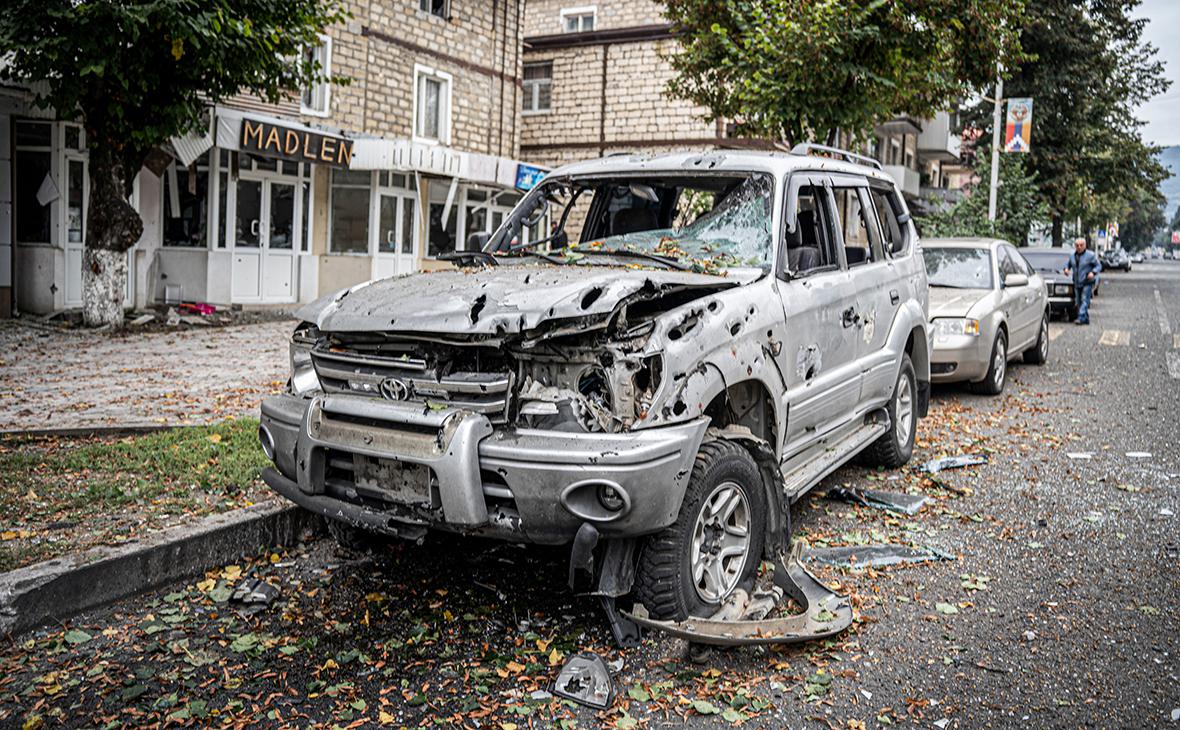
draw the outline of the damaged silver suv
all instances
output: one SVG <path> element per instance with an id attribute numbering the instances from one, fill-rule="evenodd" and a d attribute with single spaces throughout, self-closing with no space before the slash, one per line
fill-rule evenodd
<path id="1" fill-rule="evenodd" d="M 914 226 L 893 181 L 871 160 L 825 148 L 826 158 L 794 153 L 722 152 L 645 157 L 616 156 L 559 168 L 529 192 L 494 234 L 473 236 L 451 270 L 397 277 L 358 285 L 306 306 L 290 344 L 292 371 L 288 392 L 263 402 L 260 439 L 275 467 L 263 476 L 276 492 L 328 518 L 337 537 L 350 543 L 366 532 L 417 540 L 433 529 L 544 544 L 571 544 L 570 584 L 612 601 L 629 593 L 657 619 L 709 615 L 789 538 L 789 506 L 834 469 L 858 455 L 869 463 L 897 467 L 911 456 L 916 422 L 928 409 L 930 340 L 926 276 Z"/>

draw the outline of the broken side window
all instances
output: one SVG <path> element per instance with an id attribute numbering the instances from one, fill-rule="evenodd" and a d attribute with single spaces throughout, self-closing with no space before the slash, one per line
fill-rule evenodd
<path id="1" fill-rule="evenodd" d="M 838 267 L 829 226 L 828 195 L 822 186 L 808 184 L 800 186 L 796 195 L 794 228 L 789 226 L 786 235 L 787 269 L 793 276 L 803 276 L 820 271 Z"/>
<path id="2" fill-rule="evenodd" d="M 883 260 L 884 256 L 880 243 L 870 233 L 871 229 L 870 222 L 862 205 L 857 187 L 836 187 L 834 191 L 836 199 L 836 216 L 842 227 L 846 259 L 849 267 L 853 267 Z"/>

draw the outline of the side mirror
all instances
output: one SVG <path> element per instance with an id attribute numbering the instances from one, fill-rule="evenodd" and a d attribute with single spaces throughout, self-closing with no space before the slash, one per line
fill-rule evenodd
<path id="1" fill-rule="evenodd" d="M 1004 279 L 1004 287 L 1018 287 L 1027 286 L 1029 282 L 1028 276 L 1023 274 L 1007 274 Z"/>
<path id="2" fill-rule="evenodd" d="M 466 251 L 482 251 L 490 240 L 491 234 L 486 232 L 477 232 L 469 235 L 466 242 Z"/>

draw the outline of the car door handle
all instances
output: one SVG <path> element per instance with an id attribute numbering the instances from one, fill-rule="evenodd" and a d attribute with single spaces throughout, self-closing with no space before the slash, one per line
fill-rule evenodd
<path id="1" fill-rule="evenodd" d="M 854 307 L 850 307 L 843 311 L 841 317 L 843 327 L 848 328 L 854 326 L 860 318 L 856 313 Z"/>
<path id="2" fill-rule="evenodd" d="M 899 303 L 900 297 L 898 291 L 894 289 L 895 290 L 890 290 L 889 294 L 890 298 L 890 302 L 895 305 Z"/>

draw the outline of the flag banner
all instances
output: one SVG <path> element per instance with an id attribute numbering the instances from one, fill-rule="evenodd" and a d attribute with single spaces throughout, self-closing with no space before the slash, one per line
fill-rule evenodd
<path id="1" fill-rule="evenodd" d="M 1032 113 L 1032 98 L 1012 98 L 1007 101 L 1006 130 L 1004 152 L 1028 152 L 1030 148 Z"/>

